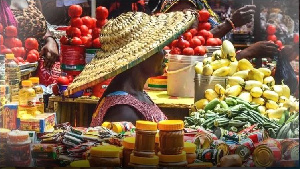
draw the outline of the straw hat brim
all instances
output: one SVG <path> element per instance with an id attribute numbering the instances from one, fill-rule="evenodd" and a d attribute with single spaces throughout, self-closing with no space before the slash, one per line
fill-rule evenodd
<path id="1" fill-rule="evenodd" d="M 102 50 L 97 53 L 95 57 L 74 80 L 72 84 L 70 84 L 64 95 L 70 95 L 93 86 L 119 74 L 129 69 L 142 62 L 159 51 L 164 47 L 180 36 L 183 33 L 191 26 L 196 18 L 196 15 L 190 11 L 184 12 L 174 12 L 166 14 L 162 14 L 155 16 L 150 16 L 141 12 L 130 12 L 123 14 L 116 18 L 109 21 L 102 30 L 100 36 L 100 41 L 102 44 Z"/>

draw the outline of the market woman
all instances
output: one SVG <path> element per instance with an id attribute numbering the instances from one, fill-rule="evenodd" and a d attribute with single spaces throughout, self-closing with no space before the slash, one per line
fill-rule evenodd
<path id="1" fill-rule="evenodd" d="M 96 110 L 93 115 L 92 119 L 91 126 L 99 126 L 105 121 L 113 122 L 118 121 L 128 121 L 135 124 L 136 120 L 142 119 L 156 122 L 167 119 L 163 113 L 143 90 L 145 84 L 147 79 L 152 76 L 157 76 L 163 74 L 165 66 L 164 61 L 165 52 L 161 49 L 173 40 L 177 38 L 190 27 L 196 18 L 196 14 L 189 11 L 187 12 L 178 12 L 156 16 L 151 16 L 141 12 L 131 12 L 125 13 L 114 19 L 110 20 L 101 32 L 100 39 L 103 51 L 98 52 L 96 57 L 84 69 L 79 76 L 75 78 L 72 84 L 68 87 L 68 91 L 77 91 L 85 85 L 98 83 L 108 78 L 115 76 L 100 100 Z"/>

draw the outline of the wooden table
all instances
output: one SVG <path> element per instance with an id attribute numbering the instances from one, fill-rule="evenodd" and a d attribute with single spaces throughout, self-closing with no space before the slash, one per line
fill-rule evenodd
<path id="1" fill-rule="evenodd" d="M 48 108 L 53 111 L 57 112 L 57 122 L 59 123 L 66 122 L 70 122 L 72 126 L 80 126 L 85 127 L 89 126 L 91 119 L 93 113 L 95 109 L 99 99 L 83 98 L 63 98 L 59 96 L 50 96 L 49 101 Z M 171 97 L 167 95 L 167 91 L 147 91 L 148 94 L 154 102 L 156 104 L 157 104 L 166 115 L 170 119 L 184 119 L 185 116 L 188 116 L 190 107 L 194 102 L 194 98 L 187 98 Z"/>

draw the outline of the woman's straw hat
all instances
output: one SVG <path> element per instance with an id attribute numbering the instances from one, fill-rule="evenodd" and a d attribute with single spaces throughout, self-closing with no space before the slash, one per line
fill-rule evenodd
<path id="1" fill-rule="evenodd" d="M 81 74 L 74 79 L 73 83 L 69 85 L 65 95 L 70 95 L 87 88 L 91 87 L 123 72 L 126 70 L 131 68 L 145 60 L 163 48 L 187 30 L 193 23 L 196 17 L 196 14 L 190 11 L 184 12 L 176 12 L 151 16 L 141 12 L 131 12 L 125 13 L 114 19 L 108 21 L 102 30 L 100 36 L 100 41 L 102 45 L 102 50 L 98 52 L 93 60 L 88 64 L 85 67 Z"/>

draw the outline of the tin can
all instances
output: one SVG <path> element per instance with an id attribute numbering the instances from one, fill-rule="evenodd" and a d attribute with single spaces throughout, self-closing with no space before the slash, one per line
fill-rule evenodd
<path id="1" fill-rule="evenodd" d="M 228 155 L 229 153 L 229 147 L 224 141 L 220 140 L 214 140 L 212 144 L 212 148 L 219 149 L 223 150 L 224 155 Z"/>
<path id="2" fill-rule="evenodd" d="M 263 141 L 264 140 L 264 136 L 262 132 L 257 130 L 253 132 L 248 135 L 248 139 L 249 137 L 253 142 L 255 144 Z"/>
<path id="3" fill-rule="evenodd" d="M 249 138 L 247 138 L 240 141 L 241 146 L 242 145 L 245 146 L 249 149 L 252 154 L 255 148 L 253 141 Z"/>
<path id="4" fill-rule="evenodd" d="M 243 163 L 243 167 L 255 167 L 255 164 L 252 158 L 252 156 L 250 156 L 247 160 L 247 161 Z"/>
<path id="5" fill-rule="evenodd" d="M 281 158 L 281 150 L 277 147 L 270 147 L 264 144 L 259 144 L 255 149 L 253 153 L 253 159 L 256 167 L 270 167 L 274 165 L 277 160 L 278 162 Z"/>
<path id="6" fill-rule="evenodd" d="M 239 146 L 237 142 L 231 140 L 227 140 L 225 143 L 228 145 L 229 149 L 229 153 L 230 155 L 235 154 L 235 152 L 238 146 Z"/>
<path id="7" fill-rule="evenodd" d="M 86 58 L 85 51 L 85 47 L 83 45 L 81 46 L 62 45 L 61 45 L 61 63 L 67 65 L 85 65 L 85 56 Z"/>
<path id="8" fill-rule="evenodd" d="M 264 144 L 266 144 L 267 146 L 274 147 L 272 146 L 278 147 L 281 151 L 281 146 L 280 142 L 275 139 L 271 138 L 269 138 L 265 140 L 261 143 Z"/>
<path id="9" fill-rule="evenodd" d="M 200 149 L 198 157 L 198 159 L 204 162 L 210 162 L 214 164 L 215 165 L 217 165 L 220 161 L 220 160 L 223 156 L 223 150 L 219 149 Z"/>
<path id="10" fill-rule="evenodd" d="M 221 139 L 226 141 L 227 140 L 232 140 L 238 142 L 241 140 L 241 135 L 238 134 L 234 132 L 226 130 L 224 130 L 222 134 L 223 134 Z"/>
<path id="11" fill-rule="evenodd" d="M 247 146 L 243 145 L 238 145 L 235 151 L 235 154 L 239 155 L 242 159 L 242 161 L 247 161 L 251 154 L 251 152 L 249 148 Z"/>
<path id="12" fill-rule="evenodd" d="M 208 133 L 199 133 L 194 137 L 196 137 L 195 141 L 197 145 L 197 141 L 200 142 L 201 148 L 202 149 L 209 149 L 213 141 L 213 140 L 210 134 Z"/>
<path id="13" fill-rule="evenodd" d="M 285 157 L 282 157 L 286 160 L 299 160 L 299 142 L 296 142 L 292 143 L 292 144 L 288 146 L 287 150 L 284 152 L 283 156 Z"/>
<path id="14" fill-rule="evenodd" d="M 296 142 L 295 140 L 289 139 L 285 139 L 280 142 L 281 146 L 281 151 L 283 155 L 286 151 L 289 145 L 290 145 Z"/>

